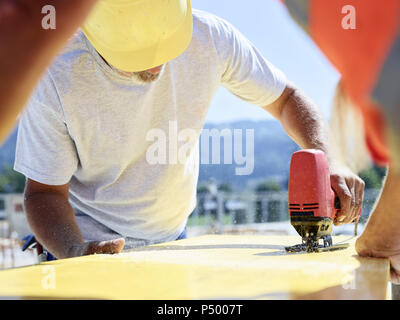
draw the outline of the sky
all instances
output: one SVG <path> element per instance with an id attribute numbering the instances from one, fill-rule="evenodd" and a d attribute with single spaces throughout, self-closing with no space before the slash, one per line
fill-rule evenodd
<path id="1" fill-rule="evenodd" d="M 339 74 L 309 37 L 291 18 L 287 11 L 286 7 L 277 0 L 192 0 L 192 7 L 210 12 L 230 22 L 255 45 L 265 58 L 285 73 L 286 77 L 306 93 L 321 109 L 325 117 L 329 117 L 334 91 L 339 78 Z M 268 113 L 259 107 L 247 103 L 232 95 L 222 87 L 217 93 L 210 107 L 206 122 L 218 123 L 242 120 L 260 120 L 272 118 Z"/>

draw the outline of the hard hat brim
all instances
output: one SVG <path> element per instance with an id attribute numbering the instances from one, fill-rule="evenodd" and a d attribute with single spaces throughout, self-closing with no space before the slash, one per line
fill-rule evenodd
<path id="1" fill-rule="evenodd" d="M 187 48 L 191 42 L 193 30 L 193 20 L 191 4 L 191 0 L 187 0 L 187 8 L 185 16 L 175 28 L 172 33 L 169 33 L 167 37 L 161 36 L 152 42 L 146 41 L 146 46 L 141 48 L 128 50 L 121 45 L 112 47 L 111 45 L 107 45 L 107 40 L 99 30 L 92 27 L 90 23 L 85 23 L 81 28 L 85 35 L 96 50 L 109 64 L 118 69 L 129 72 L 137 72 L 147 70 L 164 64 L 174 59 L 183 53 Z M 164 35 L 165 31 L 160 29 L 160 34 Z M 95 20 L 96 16 L 88 18 Z"/>

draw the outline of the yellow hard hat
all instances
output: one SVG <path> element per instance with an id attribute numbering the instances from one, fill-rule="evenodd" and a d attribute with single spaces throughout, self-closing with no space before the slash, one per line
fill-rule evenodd
<path id="1" fill-rule="evenodd" d="M 124 71 L 135 72 L 147 70 L 161 65 L 175 58 L 185 51 L 190 43 L 192 37 L 193 23 L 191 4 L 190 0 L 99 0 L 95 7 L 82 27 L 83 32 L 94 47 L 103 58 L 114 67 Z"/>

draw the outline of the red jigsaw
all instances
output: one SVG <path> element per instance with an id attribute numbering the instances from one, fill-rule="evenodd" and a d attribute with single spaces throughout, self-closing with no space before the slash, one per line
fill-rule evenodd
<path id="1" fill-rule="evenodd" d="M 302 244 L 285 248 L 290 252 L 297 252 L 301 251 L 314 252 L 342 249 L 348 247 L 349 244 L 333 245 L 331 235 L 333 222 L 340 208 L 340 203 L 335 193 L 331 187 L 329 165 L 325 153 L 319 150 L 308 149 L 295 152 L 292 156 L 289 175 L 289 214 L 291 223 L 302 238 Z M 320 240 L 324 243 L 320 246 Z"/>

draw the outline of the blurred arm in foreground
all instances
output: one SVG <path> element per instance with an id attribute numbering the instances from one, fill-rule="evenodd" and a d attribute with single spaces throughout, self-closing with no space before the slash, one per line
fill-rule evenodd
<path id="1" fill-rule="evenodd" d="M 356 111 L 360 114 L 363 123 L 365 144 L 375 164 L 390 167 L 382 192 L 363 233 L 356 243 L 356 250 L 362 256 L 390 258 L 392 271 L 392 282 L 400 283 L 400 232 L 398 228 L 400 221 L 400 202 L 398 198 L 400 187 L 400 92 L 397 87 L 400 80 L 400 2 L 396 0 L 388 0 L 383 4 L 376 1 L 352 0 L 334 0 L 330 1 L 318 0 L 282 0 L 287 6 L 294 18 L 313 39 L 342 75 L 341 86 L 342 93 L 350 100 Z M 343 121 L 349 121 L 347 106 L 332 110 Z M 337 132 L 339 136 L 346 136 L 345 140 L 351 139 L 357 143 L 348 131 L 352 127 L 348 125 Z M 353 124 L 357 121 L 353 117 Z"/>
<path id="2" fill-rule="evenodd" d="M 97 0 L 38 0 L 34 1 L 24 0 L 0 0 L 0 41 L 1 45 L 0 50 L 0 143 L 8 135 L 14 126 L 18 115 L 24 106 L 40 77 L 53 58 L 84 20 Z M 42 12 L 42 8 L 47 5 L 53 5 L 56 10 L 56 29 L 50 29 L 46 30 L 42 28 L 42 19 L 46 16 Z"/>
<path id="3" fill-rule="evenodd" d="M 356 243 L 356 251 L 362 256 L 367 256 L 389 258 L 391 263 L 391 278 L 394 283 L 400 284 L 400 207 L 400 176 L 390 167 L 388 172 L 382 192 L 368 221 L 363 233 Z"/>

